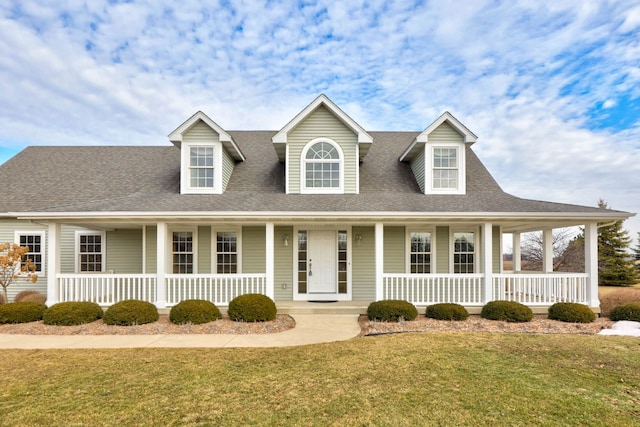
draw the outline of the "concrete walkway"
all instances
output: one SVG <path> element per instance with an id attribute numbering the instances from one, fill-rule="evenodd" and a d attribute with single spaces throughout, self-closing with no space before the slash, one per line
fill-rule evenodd
<path id="1" fill-rule="evenodd" d="M 143 335 L 32 335 L 0 334 L 0 349 L 78 349 L 101 348 L 177 348 L 181 347 L 200 348 L 244 347 L 282 347 L 324 343 L 347 340 L 357 336 L 360 332 L 357 314 L 291 314 L 297 325 L 292 329 L 280 333 L 239 335 L 231 334 L 205 334 Z"/>

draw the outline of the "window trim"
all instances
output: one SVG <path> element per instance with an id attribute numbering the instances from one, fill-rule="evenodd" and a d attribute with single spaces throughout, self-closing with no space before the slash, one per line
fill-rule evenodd
<path id="1" fill-rule="evenodd" d="M 188 275 L 193 274 L 199 274 L 198 265 L 198 231 L 197 227 L 178 227 L 176 228 L 172 228 L 168 230 L 167 247 L 168 254 L 166 271 L 170 274 Z M 173 233 L 187 232 L 191 233 L 192 237 L 193 270 L 192 273 L 173 273 L 173 235 Z"/>
<path id="2" fill-rule="evenodd" d="M 222 194 L 223 167 L 222 156 L 222 143 L 213 141 L 211 142 L 183 142 L 181 146 L 181 194 Z M 191 148 L 196 148 L 199 147 L 213 147 L 213 187 L 191 187 L 191 175 L 190 154 Z"/>
<path id="3" fill-rule="evenodd" d="M 405 232 L 405 272 L 408 274 L 436 274 L 436 236 L 435 227 L 406 227 Z M 430 234 L 431 242 L 431 250 L 430 255 L 431 256 L 430 267 L 431 273 L 411 273 L 411 234 L 417 232 L 424 232 Z"/>
<path id="4" fill-rule="evenodd" d="M 46 276 L 46 262 L 47 258 L 46 233 L 45 231 L 34 231 L 16 230 L 14 233 L 14 242 L 20 246 L 20 237 L 23 236 L 34 235 L 40 236 L 41 242 L 41 252 L 40 250 L 41 258 L 41 270 L 35 270 L 34 273 L 36 273 L 40 276 Z"/>
<path id="5" fill-rule="evenodd" d="M 464 143 L 450 142 L 440 142 L 436 143 L 425 143 L 425 171 L 424 175 L 425 185 L 425 194 L 466 194 L 466 149 Z M 441 149 L 444 148 L 449 149 L 456 148 L 457 170 L 457 188 L 435 188 L 433 176 L 435 169 L 434 163 L 435 157 L 434 153 L 436 149 Z M 454 170 L 452 168 L 448 170 Z"/>
<path id="6" fill-rule="evenodd" d="M 449 263 L 449 271 L 453 274 L 475 274 L 479 273 L 479 266 L 480 268 L 479 260 L 481 255 L 479 251 L 480 227 L 464 227 L 462 228 L 450 228 L 449 245 L 449 252 L 450 256 Z M 454 251 L 455 249 L 455 233 L 474 233 L 474 253 L 474 261 L 473 265 L 474 271 L 473 273 L 455 273 Z"/>
<path id="7" fill-rule="evenodd" d="M 344 192 L 345 157 L 342 149 L 338 143 L 328 138 L 323 137 L 313 139 L 305 145 L 301 152 L 300 159 L 300 190 L 301 194 L 343 194 Z M 328 143 L 334 147 L 338 153 L 339 157 L 338 161 L 333 163 L 338 163 L 339 167 L 339 183 L 338 187 L 323 188 L 307 187 L 306 182 L 306 169 L 307 161 L 306 156 L 310 148 L 316 144 L 323 142 Z"/>
<path id="8" fill-rule="evenodd" d="M 212 227 L 211 232 L 211 270 L 213 274 L 222 274 L 226 275 L 237 274 L 242 274 L 242 228 L 228 227 L 229 228 L 221 227 Z M 237 236 L 236 248 L 237 264 L 237 273 L 222 273 L 218 272 L 218 267 L 217 258 L 218 254 L 217 247 L 217 234 L 220 232 L 235 232 Z"/>
<path id="9" fill-rule="evenodd" d="M 98 274 L 106 272 L 107 257 L 106 244 L 106 232 L 97 230 L 76 230 L 75 235 L 75 247 L 74 251 L 75 255 L 75 272 L 78 274 Z M 85 236 L 87 235 L 97 235 L 101 236 L 101 249 L 100 253 L 101 257 L 101 271 L 81 271 L 80 250 L 80 236 Z"/>

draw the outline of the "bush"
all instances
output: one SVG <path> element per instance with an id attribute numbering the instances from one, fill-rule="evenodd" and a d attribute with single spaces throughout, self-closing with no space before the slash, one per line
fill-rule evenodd
<path id="1" fill-rule="evenodd" d="M 595 321 L 596 317 L 592 310 L 587 306 L 583 304 L 565 302 L 563 303 L 556 303 L 551 306 L 548 311 L 548 318 L 552 320 L 556 320 L 564 322 L 575 323 L 589 323 Z"/>
<path id="2" fill-rule="evenodd" d="M 31 290 L 25 290 L 18 293 L 14 298 L 15 302 L 19 302 L 24 301 L 42 303 L 42 304 L 46 303 L 46 296 L 37 291 Z"/>
<path id="3" fill-rule="evenodd" d="M 277 310 L 274 302 L 267 296 L 260 294 L 244 294 L 235 298 L 229 303 L 228 312 L 229 318 L 235 321 L 254 322 L 259 322 L 273 320 L 276 318 Z"/>
<path id="4" fill-rule="evenodd" d="M 372 302 L 367 309 L 367 313 L 369 320 L 374 320 L 392 322 L 397 322 L 401 319 L 408 320 L 414 320 L 418 314 L 416 307 L 412 304 L 403 300 L 382 300 L 380 301 Z"/>
<path id="5" fill-rule="evenodd" d="M 640 303 L 631 303 L 624 305 L 613 308 L 610 313 L 609 318 L 614 321 L 619 321 L 623 320 L 640 322 Z"/>
<path id="6" fill-rule="evenodd" d="M 615 307 L 635 302 L 640 302 L 640 289 L 634 288 L 624 288 L 622 289 L 613 291 L 602 296 L 600 299 L 601 312 L 602 316 L 609 317 L 611 310 Z"/>
<path id="7" fill-rule="evenodd" d="M 177 324 L 185 324 L 189 323 L 194 324 L 201 324 L 210 322 L 221 318 L 222 317 L 219 309 L 211 302 L 204 300 L 197 300 L 185 300 L 172 307 L 169 317 L 171 322 Z"/>
<path id="8" fill-rule="evenodd" d="M 440 320 L 454 320 L 458 321 L 465 320 L 469 317 L 468 311 L 461 305 L 453 303 L 441 303 L 428 306 L 425 313 L 426 317 L 435 319 Z"/>
<path id="9" fill-rule="evenodd" d="M 0 306 L 0 324 L 14 323 L 27 323 L 42 320 L 44 312 L 47 308 L 45 304 L 33 302 L 23 302 L 18 302 L 8 303 Z"/>
<path id="10" fill-rule="evenodd" d="M 127 326 L 151 323 L 158 320 L 159 315 L 156 307 L 151 303 L 139 300 L 124 300 L 109 307 L 104 313 L 103 320 L 107 325 L 116 325 Z"/>
<path id="11" fill-rule="evenodd" d="M 484 306 L 481 311 L 481 317 L 490 320 L 498 320 L 510 322 L 530 322 L 533 318 L 533 312 L 529 307 L 514 301 L 502 301 L 491 301 Z"/>
<path id="12" fill-rule="evenodd" d="M 51 306 L 45 311 L 42 319 L 45 324 L 50 325 L 67 326 L 84 324 L 93 322 L 103 317 L 103 310 L 97 303 L 91 302 L 62 302 Z"/>

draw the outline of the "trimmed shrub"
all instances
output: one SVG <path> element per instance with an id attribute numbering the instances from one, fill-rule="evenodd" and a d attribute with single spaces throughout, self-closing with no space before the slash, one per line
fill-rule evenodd
<path id="1" fill-rule="evenodd" d="M 45 311 L 42 319 L 45 324 L 50 325 L 67 326 L 84 324 L 93 322 L 103 317 L 103 309 L 97 303 L 91 302 L 62 302 L 51 306 Z"/>
<path id="2" fill-rule="evenodd" d="M 27 323 L 42 320 L 43 314 L 47 308 L 45 304 L 33 302 L 27 302 L 23 301 L 21 302 L 16 302 L 4 304 L 0 307 L 0 324 L 4 324 Z"/>
<path id="3" fill-rule="evenodd" d="M 46 303 L 46 296 L 37 291 L 31 290 L 25 290 L 18 293 L 14 298 L 15 302 L 27 301 L 28 302 Z"/>
<path id="4" fill-rule="evenodd" d="M 219 309 L 211 301 L 191 299 L 182 301 L 173 307 L 170 311 L 169 317 L 171 322 L 177 324 L 185 324 L 189 323 L 194 324 L 201 324 L 211 322 L 222 317 Z"/>
<path id="5" fill-rule="evenodd" d="M 390 322 L 397 322 L 401 319 L 410 321 L 415 319 L 419 313 L 413 304 L 403 300 L 382 300 L 380 301 L 372 302 L 367 309 L 367 313 L 369 320 L 385 321 Z"/>
<path id="6" fill-rule="evenodd" d="M 426 308 L 425 316 L 429 318 L 440 320 L 452 320 L 459 321 L 466 320 L 469 316 L 468 311 L 461 305 L 453 303 L 440 303 L 438 304 L 431 305 Z"/>
<path id="7" fill-rule="evenodd" d="M 624 305 L 613 308 L 610 313 L 609 318 L 614 321 L 619 321 L 623 320 L 640 322 L 640 303 L 631 303 Z"/>
<path id="8" fill-rule="evenodd" d="M 603 317 L 608 317 L 613 308 L 635 302 L 640 303 L 640 289 L 636 288 L 625 288 L 616 290 L 603 295 L 600 299 L 601 313 Z"/>
<path id="9" fill-rule="evenodd" d="M 575 323 L 589 323 L 595 321 L 596 317 L 592 310 L 587 306 L 583 304 L 566 302 L 559 302 L 561 303 L 556 303 L 551 306 L 548 311 L 548 318 L 552 320 L 556 320 L 564 322 Z"/>
<path id="10" fill-rule="evenodd" d="M 490 320 L 498 320 L 510 322 L 530 322 L 533 318 L 533 312 L 529 307 L 514 301 L 503 301 L 500 300 L 496 301 L 491 301 L 484 306 L 481 311 L 481 317 Z"/>
<path id="11" fill-rule="evenodd" d="M 127 326 L 145 324 L 154 322 L 158 320 L 159 316 L 157 309 L 153 304 L 145 301 L 137 300 L 123 300 L 109 307 L 104 313 L 103 320 L 107 325 L 116 325 Z"/>
<path id="12" fill-rule="evenodd" d="M 260 294 L 245 294 L 237 297 L 230 301 L 228 309 L 228 314 L 230 319 L 235 321 L 252 322 L 260 322 L 274 320 L 276 317 L 277 311 L 275 303 L 267 296 Z"/>

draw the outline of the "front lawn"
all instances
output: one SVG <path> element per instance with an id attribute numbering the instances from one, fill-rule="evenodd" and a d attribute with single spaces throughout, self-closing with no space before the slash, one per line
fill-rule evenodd
<path id="1" fill-rule="evenodd" d="M 640 339 L 625 337 L 460 333 L 398 334 L 394 335 L 360 338 L 338 343 L 290 348 L 252 349 L 15 350 L 0 350 L 2 373 L 0 425 L 318 425 L 363 426 L 456 425 L 586 425 L 628 426 L 640 423 Z"/>

